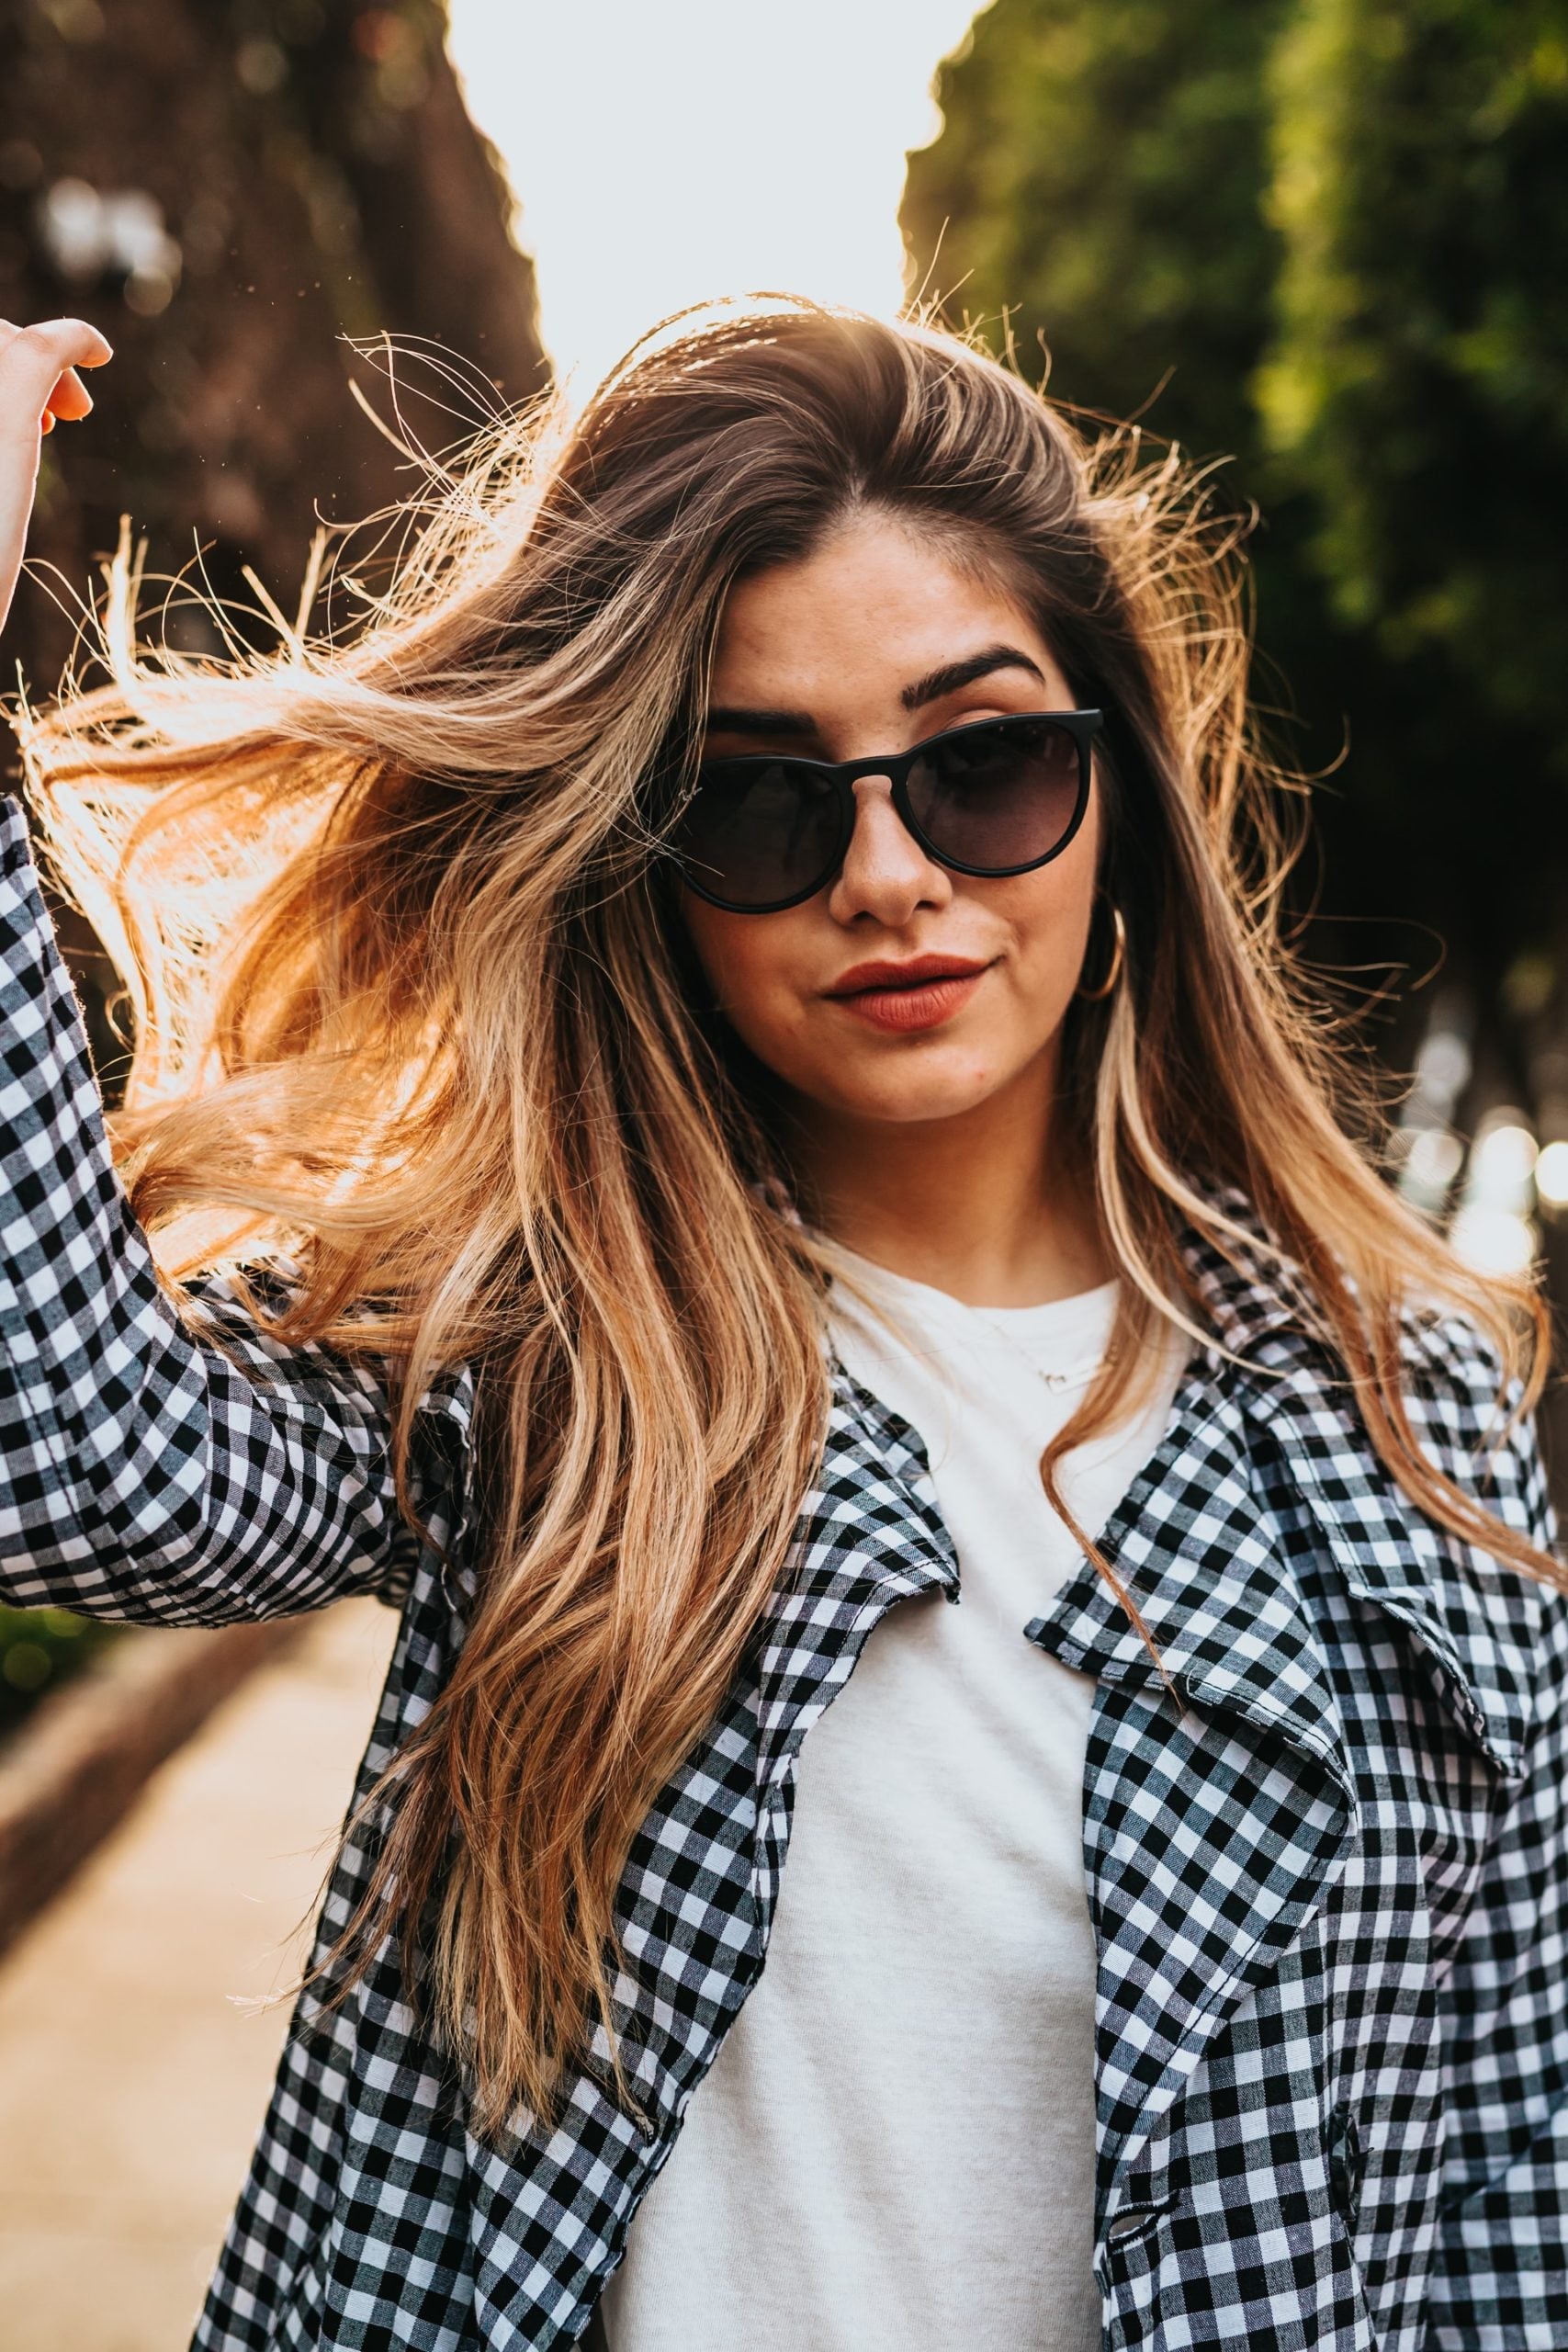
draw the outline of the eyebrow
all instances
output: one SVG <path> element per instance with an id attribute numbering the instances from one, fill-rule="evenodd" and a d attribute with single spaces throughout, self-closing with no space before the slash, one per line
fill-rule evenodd
<path id="1" fill-rule="evenodd" d="M 1047 683 L 1038 664 L 1021 650 L 998 643 L 976 654 L 936 668 L 900 691 L 901 707 L 911 713 L 1002 669 L 1023 669 L 1043 686 Z M 816 732 L 816 723 L 809 714 L 800 711 L 716 706 L 708 711 L 705 723 L 708 731 L 777 738 L 808 738 Z"/>
<path id="2" fill-rule="evenodd" d="M 1037 663 L 1020 650 L 999 643 L 966 659 L 942 665 L 902 691 L 900 698 L 904 708 L 912 712 L 998 671 L 1010 668 L 1025 669 L 1043 687 L 1047 682 Z"/>

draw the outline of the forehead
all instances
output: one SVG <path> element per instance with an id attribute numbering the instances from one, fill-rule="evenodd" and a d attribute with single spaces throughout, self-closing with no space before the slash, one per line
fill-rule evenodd
<path id="1" fill-rule="evenodd" d="M 1032 657 L 1048 676 L 1058 673 L 1037 620 L 976 538 L 973 557 L 946 534 L 922 530 L 918 520 L 871 514 L 837 526 L 809 555 L 768 568 L 735 583 L 727 600 L 716 645 L 713 684 L 715 702 L 765 699 L 803 701 L 814 684 L 852 671 L 880 679 L 897 673 L 899 684 L 980 647 L 1004 639 Z"/>

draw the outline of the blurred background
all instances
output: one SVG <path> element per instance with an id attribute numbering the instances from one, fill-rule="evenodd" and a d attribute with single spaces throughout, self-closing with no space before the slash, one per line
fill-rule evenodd
<path id="1" fill-rule="evenodd" d="M 996 0 L 976 18 L 961 0 L 581 1 L 571 10 L 497 0 L 0 0 L 0 317 L 84 312 L 117 346 L 92 423 L 46 442 L 33 573 L 6 640 L 4 684 L 49 694 L 126 515 L 150 562 L 259 612 L 255 581 L 292 611 L 318 526 L 346 526 L 416 486 L 370 411 L 439 447 L 555 382 L 575 400 L 639 333 L 680 304 L 744 289 L 794 289 L 883 311 L 933 299 L 1089 418 L 1126 419 L 1213 467 L 1212 497 L 1250 518 L 1260 698 L 1281 755 L 1316 775 L 1314 842 L 1293 884 L 1303 952 L 1363 1013 L 1364 1050 L 1403 1084 L 1387 1173 L 1482 1268 L 1542 1266 L 1554 1301 L 1568 1300 L 1568 683 L 1561 613 L 1568 498 L 1568 0 Z M 282 2016 L 231 2002 L 277 1983 L 347 1789 L 390 1624 L 369 1604 L 300 1633 L 105 1637 L 59 1612 L 0 1618 L 0 2339 L 16 2352 L 144 2352 L 182 2344 L 264 2100 Z M 66 935 L 112 1080 L 102 962 L 75 925 Z M 196 598 L 170 594 L 168 635 L 194 651 L 216 643 Z M 1556 1394 L 1545 1418 L 1559 1487 L 1568 1464 Z"/>

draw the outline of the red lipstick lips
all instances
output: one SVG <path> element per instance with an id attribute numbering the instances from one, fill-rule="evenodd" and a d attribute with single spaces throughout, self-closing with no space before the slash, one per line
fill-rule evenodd
<path id="1" fill-rule="evenodd" d="M 849 1012 L 884 1030 L 908 1032 L 933 1028 L 949 1019 L 969 1000 L 988 965 L 985 961 L 932 954 L 899 961 L 872 961 L 850 967 L 827 993 Z"/>

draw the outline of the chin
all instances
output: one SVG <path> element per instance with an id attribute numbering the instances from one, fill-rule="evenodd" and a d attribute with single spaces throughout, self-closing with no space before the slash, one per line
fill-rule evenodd
<path id="1" fill-rule="evenodd" d="M 997 1091 L 998 1082 L 993 1073 L 949 1072 L 911 1068 L 866 1072 L 861 1084 L 841 1069 L 802 1086 L 799 1091 L 811 1100 L 843 1115 L 893 1125 L 924 1124 L 962 1116 L 977 1109 Z"/>

